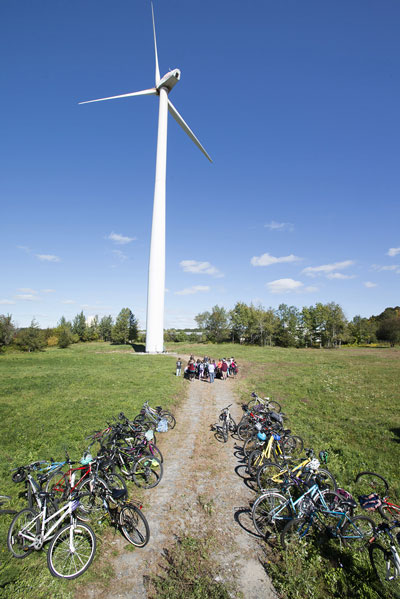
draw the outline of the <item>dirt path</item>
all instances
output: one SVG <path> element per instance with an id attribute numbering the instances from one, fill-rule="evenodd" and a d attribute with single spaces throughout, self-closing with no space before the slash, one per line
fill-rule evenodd
<path id="1" fill-rule="evenodd" d="M 158 486 L 146 492 L 145 501 L 149 503 L 144 512 L 149 522 L 151 533 L 150 541 L 144 549 L 137 549 L 132 552 L 125 549 L 127 544 L 119 535 L 113 538 L 110 556 L 115 573 L 115 580 L 105 591 L 99 583 L 91 584 L 79 593 L 80 598 L 95 599 L 147 599 L 144 581 L 149 572 L 158 573 L 164 549 L 170 547 L 180 535 L 202 536 L 205 532 L 213 535 L 216 540 L 216 550 L 213 560 L 219 564 L 219 579 L 228 582 L 234 580 L 244 599 L 275 598 L 275 593 L 261 563 L 261 551 L 255 538 L 245 531 L 246 522 L 239 522 L 236 516 L 241 513 L 241 507 L 247 507 L 252 494 L 235 472 L 238 462 L 234 454 L 235 441 L 230 438 L 226 444 L 218 443 L 210 429 L 210 424 L 215 422 L 221 409 L 232 402 L 232 415 L 239 420 L 241 410 L 235 403 L 233 392 L 235 382 L 229 379 L 225 382 L 218 380 L 213 384 L 195 380 L 190 383 L 187 397 L 177 413 L 177 426 L 162 438 L 160 433 L 157 440 L 164 455 L 164 477 Z"/>

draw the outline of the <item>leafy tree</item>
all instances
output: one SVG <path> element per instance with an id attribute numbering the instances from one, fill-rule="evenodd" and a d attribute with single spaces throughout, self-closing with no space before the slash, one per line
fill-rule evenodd
<path id="1" fill-rule="evenodd" d="M 363 344 L 368 344 L 374 342 L 376 339 L 376 332 L 377 326 L 376 322 L 370 319 L 364 318 L 357 314 L 348 325 L 349 338 L 352 343 Z"/>
<path id="2" fill-rule="evenodd" d="M 42 332 L 39 328 L 38 323 L 33 319 L 29 328 L 20 329 L 17 335 L 16 340 L 16 344 L 21 350 L 30 352 L 43 350 L 46 344 Z"/>
<path id="3" fill-rule="evenodd" d="M 72 333 L 78 335 L 80 341 L 85 341 L 86 339 L 86 328 L 87 330 L 86 320 L 83 311 L 80 312 L 82 313 L 77 314 L 74 319 L 72 325 Z"/>
<path id="4" fill-rule="evenodd" d="M 112 337 L 113 319 L 111 315 L 107 315 L 109 316 L 105 316 L 100 320 L 99 327 L 99 334 L 100 338 L 104 341 L 111 341 Z"/>
<path id="5" fill-rule="evenodd" d="M 279 319 L 279 324 L 275 336 L 276 344 L 285 347 L 289 347 L 299 345 L 300 315 L 298 309 L 294 306 L 288 306 L 285 304 L 280 304 L 277 311 L 277 316 Z"/>
<path id="6" fill-rule="evenodd" d="M 223 342 L 227 338 L 229 333 L 228 322 L 228 314 L 225 308 L 215 305 L 212 309 L 210 314 L 206 322 L 206 333 L 208 340 L 214 342 L 218 343 Z"/>
<path id="7" fill-rule="evenodd" d="M 249 309 L 250 313 L 249 334 L 250 332 L 251 343 L 256 343 L 264 347 L 268 343 L 271 347 L 273 337 L 277 330 L 279 325 L 279 321 L 272 308 L 265 310 L 262 306 L 254 307 L 252 304 Z"/>
<path id="8" fill-rule="evenodd" d="M 389 317 L 381 321 L 377 330 L 376 334 L 377 338 L 381 340 L 388 341 L 392 347 L 396 344 L 400 344 L 400 317 Z"/>
<path id="9" fill-rule="evenodd" d="M 0 315 L 0 351 L 4 347 L 10 344 L 14 336 L 15 332 L 15 327 L 12 321 L 12 315 Z"/>
<path id="10" fill-rule="evenodd" d="M 112 340 L 114 343 L 125 344 L 135 340 L 138 334 L 138 328 L 136 319 L 133 314 L 129 308 L 123 308 L 120 312 L 117 317 L 116 322 L 112 330 Z"/>
<path id="11" fill-rule="evenodd" d="M 251 319 L 251 309 L 245 303 L 241 302 L 237 302 L 233 309 L 229 313 L 229 324 L 231 333 L 232 341 L 240 343 L 248 337 L 250 329 Z"/>

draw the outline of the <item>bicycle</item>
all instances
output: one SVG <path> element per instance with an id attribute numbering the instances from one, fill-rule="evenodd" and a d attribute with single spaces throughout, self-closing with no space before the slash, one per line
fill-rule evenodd
<path id="1" fill-rule="evenodd" d="M 38 514 L 33 508 L 26 508 L 20 511 L 14 518 L 8 531 L 7 542 L 8 548 L 16 558 L 23 559 L 33 551 L 41 550 L 46 542 L 50 541 L 47 556 L 47 564 L 52 576 L 69 579 L 74 579 L 85 572 L 93 560 L 96 548 L 96 539 L 93 531 L 87 524 L 77 523 L 74 512 L 79 505 L 79 499 L 70 496 L 68 502 L 53 514 L 47 515 L 47 502 L 51 497 L 51 493 L 40 492 L 40 498 L 42 502 L 42 509 Z M 60 527 L 64 520 L 69 517 L 70 523 Z"/>
<path id="2" fill-rule="evenodd" d="M 390 501 L 388 497 L 389 485 L 386 479 L 382 476 L 376 473 L 367 471 L 364 471 L 357 474 L 355 481 L 358 493 L 362 496 L 367 497 L 373 494 L 378 495 L 381 504 L 377 506 L 377 510 L 383 519 L 387 520 L 390 518 L 400 518 L 400 506 Z"/>
<path id="3" fill-rule="evenodd" d="M 111 525 L 119 529 L 127 540 L 130 543 L 136 547 L 144 547 L 148 542 L 150 538 L 150 529 L 147 520 L 142 512 L 142 504 L 134 501 L 125 502 L 126 492 L 123 490 L 111 489 L 100 487 L 98 490 L 98 498 L 100 498 L 102 509 L 106 512 L 104 518 L 100 518 L 100 523 L 106 516 L 110 518 Z M 93 500 L 97 502 L 97 497 Z"/>
<path id="4" fill-rule="evenodd" d="M 283 467 L 271 461 L 267 461 L 258 468 L 256 476 L 257 484 L 260 489 L 264 489 L 280 487 L 289 481 L 295 484 L 297 480 L 307 481 L 311 476 L 315 477 L 320 488 L 337 491 L 337 483 L 334 477 L 329 470 L 319 467 L 315 468 L 316 461 L 313 466 L 314 452 L 312 449 L 306 449 L 306 458 L 301 460 L 296 466 L 292 466 L 288 463 Z M 321 451 L 319 454 L 319 463 L 327 464 L 327 452 Z"/>
<path id="5" fill-rule="evenodd" d="M 217 436 L 221 438 L 226 443 L 228 439 L 229 432 L 234 433 L 236 432 L 237 428 L 235 421 L 231 415 L 229 409 L 233 404 L 229 404 L 227 407 L 222 409 L 219 417 L 219 421 L 223 423 L 220 425 L 217 423 L 211 426 L 211 430 L 215 430 Z"/>
<path id="6" fill-rule="evenodd" d="M 252 399 L 248 403 L 247 405 L 249 408 L 258 405 L 264 406 L 265 409 L 269 411 L 274 411 L 278 413 L 281 412 L 281 405 L 276 401 L 272 400 L 268 397 L 263 398 L 258 396 L 254 391 L 251 395 Z"/>
<path id="7" fill-rule="evenodd" d="M 400 556 L 398 548 L 400 541 L 400 532 L 395 537 L 392 533 L 392 529 L 400 527 L 400 520 L 395 520 L 391 523 L 385 522 L 380 523 L 376 528 L 374 537 L 370 540 L 369 551 L 369 556 L 372 567 L 384 590 L 388 592 L 398 599 L 400 596 Z M 384 534 L 388 539 L 389 548 L 383 546 L 375 540 Z"/>
<path id="8" fill-rule="evenodd" d="M 163 410 L 161 406 L 157 406 L 155 409 L 150 407 L 148 402 L 145 402 L 143 405 L 139 415 L 135 417 L 133 423 L 144 423 L 147 421 L 153 426 L 160 432 L 167 432 L 159 428 L 162 420 L 166 421 L 169 428 L 173 429 L 176 424 L 176 420 L 173 414 L 167 410 Z"/>
<path id="9" fill-rule="evenodd" d="M 283 493 L 273 489 L 262 492 L 255 501 L 252 507 L 252 518 L 254 526 L 257 531 L 261 536 L 271 538 L 276 538 L 277 528 L 282 528 L 286 523 L 302 514 L 308 502 L 308 497 L 311 497 L 313 503 L 317 505 L 321 504 L 325 507 L 326 503 L 323 497 L 329 498 L 329 501 L 336 506 L 345 505 L 348 512 L 351 506 L 337 493 L 328 489 L 321 490 L 318 484 L 315 483 L 296 499 L 293 499 L 291 491 L 291 483 L 286 486 L 287 497 Z M 314 459 L 310 469 L 314 472 L 319 468 L 319 461 Z M 296 487 L 306 484 L 298 479 L 295 483 Z"/>

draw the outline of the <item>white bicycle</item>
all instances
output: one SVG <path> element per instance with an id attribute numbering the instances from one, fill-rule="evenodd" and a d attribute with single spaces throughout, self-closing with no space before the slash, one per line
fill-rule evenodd
<path id="1" fill-rule="evenodd" d="M 40 492 L 39 497 L 43 501 L 41 510 L 38 514 L 33 508 L 26 508 L 22 510 L 14 517 L 8 532 L 7 545 L 13 556 L 20 559 L 24 558 L 35 550 L 40 551 L 46 542 L 50 541 L 47 556 L 47 565 L 52 575 L 60 578 L 73 579 L 84 573 L 90 565 L 93 560 L 96 548 L 96 540 L 93 530 L 85 523 L 78 523 L 73 513 L 79 505 L 79 499 L 70 497 L 68 501 L 61 509 L 49 515 L 47 503 L 52 498 L 51 493 Z M 60 524 L 69 517 L 70 522 L 60 528 Z"/>

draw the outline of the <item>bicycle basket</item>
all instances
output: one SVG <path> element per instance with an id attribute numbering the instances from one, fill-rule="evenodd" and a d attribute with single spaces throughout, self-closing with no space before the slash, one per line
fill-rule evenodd
<path id="1" fill-rule="evenodd" d="M 167 432 L 168 430 L 168 421 L 164 418 L 162 418 L 158 424 L 156 429 L 158 433 L 159 432 Z"/>
<path id="2" fill-rule="evenodd" d="M 144 435 L 147 441 L 151 441 L 154 437 L 154 434 L 152 429 L 149 429 Z"/>

